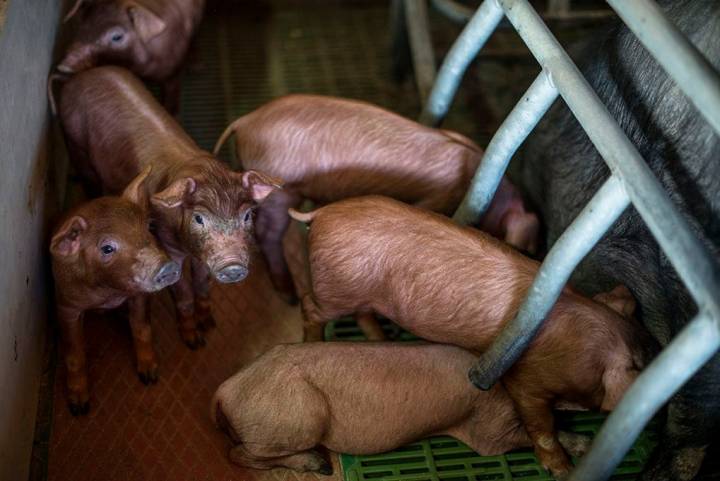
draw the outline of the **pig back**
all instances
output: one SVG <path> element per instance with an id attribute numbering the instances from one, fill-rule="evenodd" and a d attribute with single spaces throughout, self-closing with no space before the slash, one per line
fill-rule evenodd
<path id="1" fill-rule="evenodd" d="M 106 192 L 117 194 L 149 163 L 154 163 L 151 177 L 155 177 L 172 164 L 175 159 L 194 155 L 199 149 L 175 121 L 159 104 L 139 80 L 128 71 L 119 67 L 107 66 L 90 69 L 73 76 L 62 88 L 59 112 L 66 135 L 74 150 L 82 154 L 100 179 Z"/>
<path id="2" fill-rule="evenodd" d="M 206 0 L 138 0 L 145 6 L 160 16 L 167 26 L 164 31 L 150 40 L 147 45 L 150 55 L 148 60 L 142 64 L 136 66 L 137 72 L 142 77 L 158 81 L 166 79 L 178 71 L 185 57 L 194 33 L 202 18 Z"/>
<path id="3" fill-rule="evenodd" d="M 473 350 L 485 349 L 501 328 L 515 313 L 536 272 L 537 263 L 521 255 L 502 243 L 475 229 L 457 226 L 446 217 L 377 196 L 369 196 L 334 203 L 320 209 L 312 222 L 309 237 L 310 259 L 313 294 L 319 306 L 333 315 L 371 310 L 386 316 L 417 335 L 429 340 L 457 345 Z"/>
<path id="4" fill-rule="evenodd" d="M 450 213 L 459 203 L 479 161 L 480 151 L 470 140 L 429 128 L 378 107 L 363 102 L 311 95 L 292 95 L 276 100 L 238 120 L 235 130 L 238 154 L 244 168 L 259 170 L 283 179 L 289 187 L 297 189 L 304 197 L 325 203 L 359 195 L 377 194 L 395 198 L 408 203 L 421 203 L 432 210 Z"/>
<path id="5" fill-rule="evenodd" d="M 230 403 L 233 407 L 229 416 L 240 426 L 260 425 L 252 434 L 252 442 L 276 429 L 285 436 L 296 430 L 299 422 L 305 426 L 304 432 L 316 431 L 316 422 L 321 421 L 322 440 L 314 440 L 333 450 L 354 454 L 367 454 L 385 451 L 430 435 L 444 433 L 481 411 L 487 416 L 512 407 L 505 390 L 495 389 L 489 393 L 476 390 L 467 382 L 466 375 L 475 358 L 468 352 L 452 346 L 417 344 L 343 343 L 309 343 L 276 347 L 225 383 L 220 389 L 234 392 L 242 402 Z M 268 412 L 281 413 L 279 419 L 268 419 Z M 316 396 L 306 390 L 311 385 Z"/>

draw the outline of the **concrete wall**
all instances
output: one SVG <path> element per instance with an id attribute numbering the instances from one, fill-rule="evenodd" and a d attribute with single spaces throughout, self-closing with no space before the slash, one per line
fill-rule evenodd
<path id="1" fill-rule="evenodd" d="M 49 200 L 48 169 L 48 128 L 49 120 L 46 97 L 46 80 L 51 62 L 61 2 L 54 0 L 10 0 L 7 6 L 5 22 L 0 31 L 0 387 L 0 481 L 21 481 L 27 479 L 36 412 L 41 358 L 46 333 L 47 305 L 50 291 L 46 276 L 45 242 L 48 212 L 58 200 Z"/>

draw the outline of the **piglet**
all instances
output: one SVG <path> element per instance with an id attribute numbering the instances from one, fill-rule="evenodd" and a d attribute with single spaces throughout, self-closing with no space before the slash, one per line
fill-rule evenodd
<path id="1" fill-rule="evenodd" d="M 149 221 L 145 183 L 150 172 L 147 168 L 128 186 L 120 197 L 101 197 L 81 205 L 70 211 L 53 234 L 50 247 L 55 285 L 57 314 L 65 347 L 64 359 L 66 364 L 69 407 L 73 415 L 84 414 L 89 411 L 89 392 L 83 330 L 83 315 L 89 309 L 113 309 L 128 300 L 130 313 L 129 319 L 135 346 L 137 369 L 141 381 L 146 384 L 157 381 L 157 364 L 152 346 L 152 336 L 149 317 L 147 293 L 155 292 L 176 282 L 180 276 L 180 266 L 174 262 L 157 246 L 154 238 L 148 229 Z"/>
<path id="2" fill-rule="evenodd" d="M 112 194 L 119 192 L 145 167 L 153 166 L 146 183 L 161 245 L 180 266 L 187 258 L 192 265 L 190 276 L 184 276 L 173 286 L 181 338 L 192 349 L 198 348 L 205 343 L 200 327 L 212 327 L 209 296 L 209 274 L 222 283 L 240 282 L 248 275 L 253 242 L 253 212 L 258 203 L 280 186 L 278 181 L 256 171 L 234 172 L 199 147 L 157 102 L 141 82 L 127 70 L 112 65 L 91 69 L 73 76 L 62 86 L 59 110 L 70 157 L 87 184 Z"/>
<path id="3" fill-rule="evenodd" d="M 332 467 L 315 448 L 323 445 L 333 451 L 357 455 L 382 453 L 429 436 L 450 434 L 481 455 L 496 455 L 532 444 L 505 389 L 499 385 L 486 392 L 477 391 L 467 380 L 466 374 L 475 361 L 473 354 L 454 346 L 411 343 L 313 343 L 277 346 L 224 382 L 215 393 L 211 406 L 211 418 L 231 439 L 234 445 L 228 453 L 231 461 L 242 466 L 259 469 L 285 467 L 300 471 L 313 471 L 327 475 L 332 474 Z M 561 442 L 576 454 L 587 447 L 587 438 L 569 433 L 560 433 Z"/>
<path id="4" fill-rule="evenodd" d="M 418 336 L 431 341 L 456 345 L 478 353 L 487 349 L 506 323 L 515 316 L 538 270 L 538 263 L 480 231 L 456 225 L 445 217 L 383 197 L 369 196 L 337 202 L 306 214 L 290 211 L 293 218 L 311 222 L 308 242 L 312 293 L 303 297 L 302 306 L 307 323 L 320 324 L 352 313 L 362 318 L 381 314 Z M 626 316 L 634 311 L 634 301 L 627 290 L 622 287 L 593 301 L 567 289 L 561 295 L 531 346 L 504 378 L 504 382 L 534 443 L 536 454 L 545 466 L 558 476 L 567 473 L 571 466 L 556 438 L 551 407 L 554 401 L 561 400 L 590 409 L 612 410 L 644 365 L 648 336 L 636 321 Z"/>
<path id="5" fill-rule="evenodd" d="M 142 78 L 163 83 L 165 107 L 174 114 L 177 110 L 180 90 L 179 73 L 194 34 L 203 14 L 205 0 L 76 0 L 64 21 L 77 15 L 78 25 L 71 43 L 56 69 L 63 74 L 74 74 L 101 64 L 116 64 L 126 67 Z"/>
<path id="6" fill-rule="evenodd" d="M 291 95 L 277 99 L 234 121 L 220 137 L 214 150 L 216 154 L 231 135 L 235 135 L 235 151 L 243 168 L 256 169 L 285 180 L 285 188 L 272 196 L 258 211 L 257 228 L 258 243 L 267 260 L 274 285 L 288 300 L 295 300 L 295 291 L 283 253 L 282 240 L 289 222 L 286 209 L 298 206 L 303 198 L 322 204 L 350 197 L 372 194 L 383 195 L 448 215 L 452 214 L 462 199 L 482 156 L 482 150 L 468 138 L 455 132 L 430 128 L 368 103 L 338 98 L 310 95 Z M 520 195 L 508 181 L 504 181 L 496 198 L 481 226 L 522 250 L 534 251 L 537 245 L 539 221 L 535 214 L 525 211 Z"/>

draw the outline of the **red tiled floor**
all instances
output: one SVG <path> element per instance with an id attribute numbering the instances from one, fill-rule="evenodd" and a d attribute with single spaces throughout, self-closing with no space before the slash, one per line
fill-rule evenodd
<path id="1" fill-rule="evenodd" d="M 133 350 L 128 324 L 121 314 L 97 314 L 86 321 L 86 331 L 91 389 L 91 412 L 86 416 L 73 418 L 66 407 L 64 366 L 59 362 L 55 381 L 54 414 L 50 444 L 48 480 L 53 481 L 169 480 L 178 481 L 316 480 L 316 475 L 298 475 L 287 470 L 259 471 L 242 469 L 229 463 L 225 457 L 229 442 L 212 424 L 209 414 L 210 399 L 216 387 L 239 368 L 278 343 L 296 342 L 301 339 L 301 316 L 299 308 L 286 305 L 273 291 L 262 261 L 258 259 L 248 279 L 239 285 L 214 286 L 212 293 L 213 311 L 217 327 L 207 334 L 207 345 L 201 350 L 191 351 L 180 341 L 174 318 L 174 309 L 169 295 L 165 291 L 153 298 L 152 315 L 155 349 L 160 368 L 160 380 L 155 386 L 146 387 L 140 382 L 134 370 Z M 287 245 L 293 270 L 299 272 L 301 236 L 298 229 L 291 229 Z"/>

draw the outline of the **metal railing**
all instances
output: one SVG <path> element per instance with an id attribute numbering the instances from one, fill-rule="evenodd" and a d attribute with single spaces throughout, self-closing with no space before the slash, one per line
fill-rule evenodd
<path id="1" fill-rule="evenodd" d="M 641 156 L 527 0 L 485 0 L 474 14 L 446 57 L 421 115 L 421 121 L 429 125 L 438 125 L 446 115 L 464 72 L 505 15 L 543 68 L 541 73 L 515 107 L 490 142 L 470 188 L 453 218 L 462 224 L 480 218 L 488 206 L 512 156 L 559 95 L 563 98 L 610 169 L 612 174 L 551 249 L 543 263 L 516 318 L 512 320 L 469 373 L 472 383 L 483 389 L 489 389 L 525 351 L 575 268 L 628 206 L 632 203 L 668 257 L 699 308 L 699 313 L 643 372 L 629 389 L 596 438 L 592 448 L 572 474 L 571 481 L 591 481 L 607 479 L 624 456 L 640 432 L 654 414 L 720 347 L 720 308 L 717 297 L 720 292 L 720 269 L 707 249 L 693 234 Z M 668 20 L 653 0 L 607 0 L 610 5 L 669 74 L 716 131 L 720 133 L 720 78 L 707 61 Z"/>
<path id="2" fill-rule="evenodd" d="M 429 26 L 429 13 L 425 0 L 392 0 L 391 7 L 391 19 L 395 48 L 408 48 L 416 85 L 421 100 L 424 104 L 434 83 L 436 72 L 435 60 Z M 572 10 L 570 0 L 548 0 L 548 7 L 544 14 L 544 18 L 561 20 L 586 19 L 602 18 L 612 14 L 612 10 Z M 475 10 L 454 0 L 430 0 L 430 5 L 443 16 L 458 24 L 465 24 L 473 18 Z M 393 52 L 399 56 L 404 56 L 405 52 Z M 494 29 L 486 30 L 491 34 Z M 498 23 L 502 18 L 501 11 Z M 399 65 L 394 67 L 405 69 Z"/>

